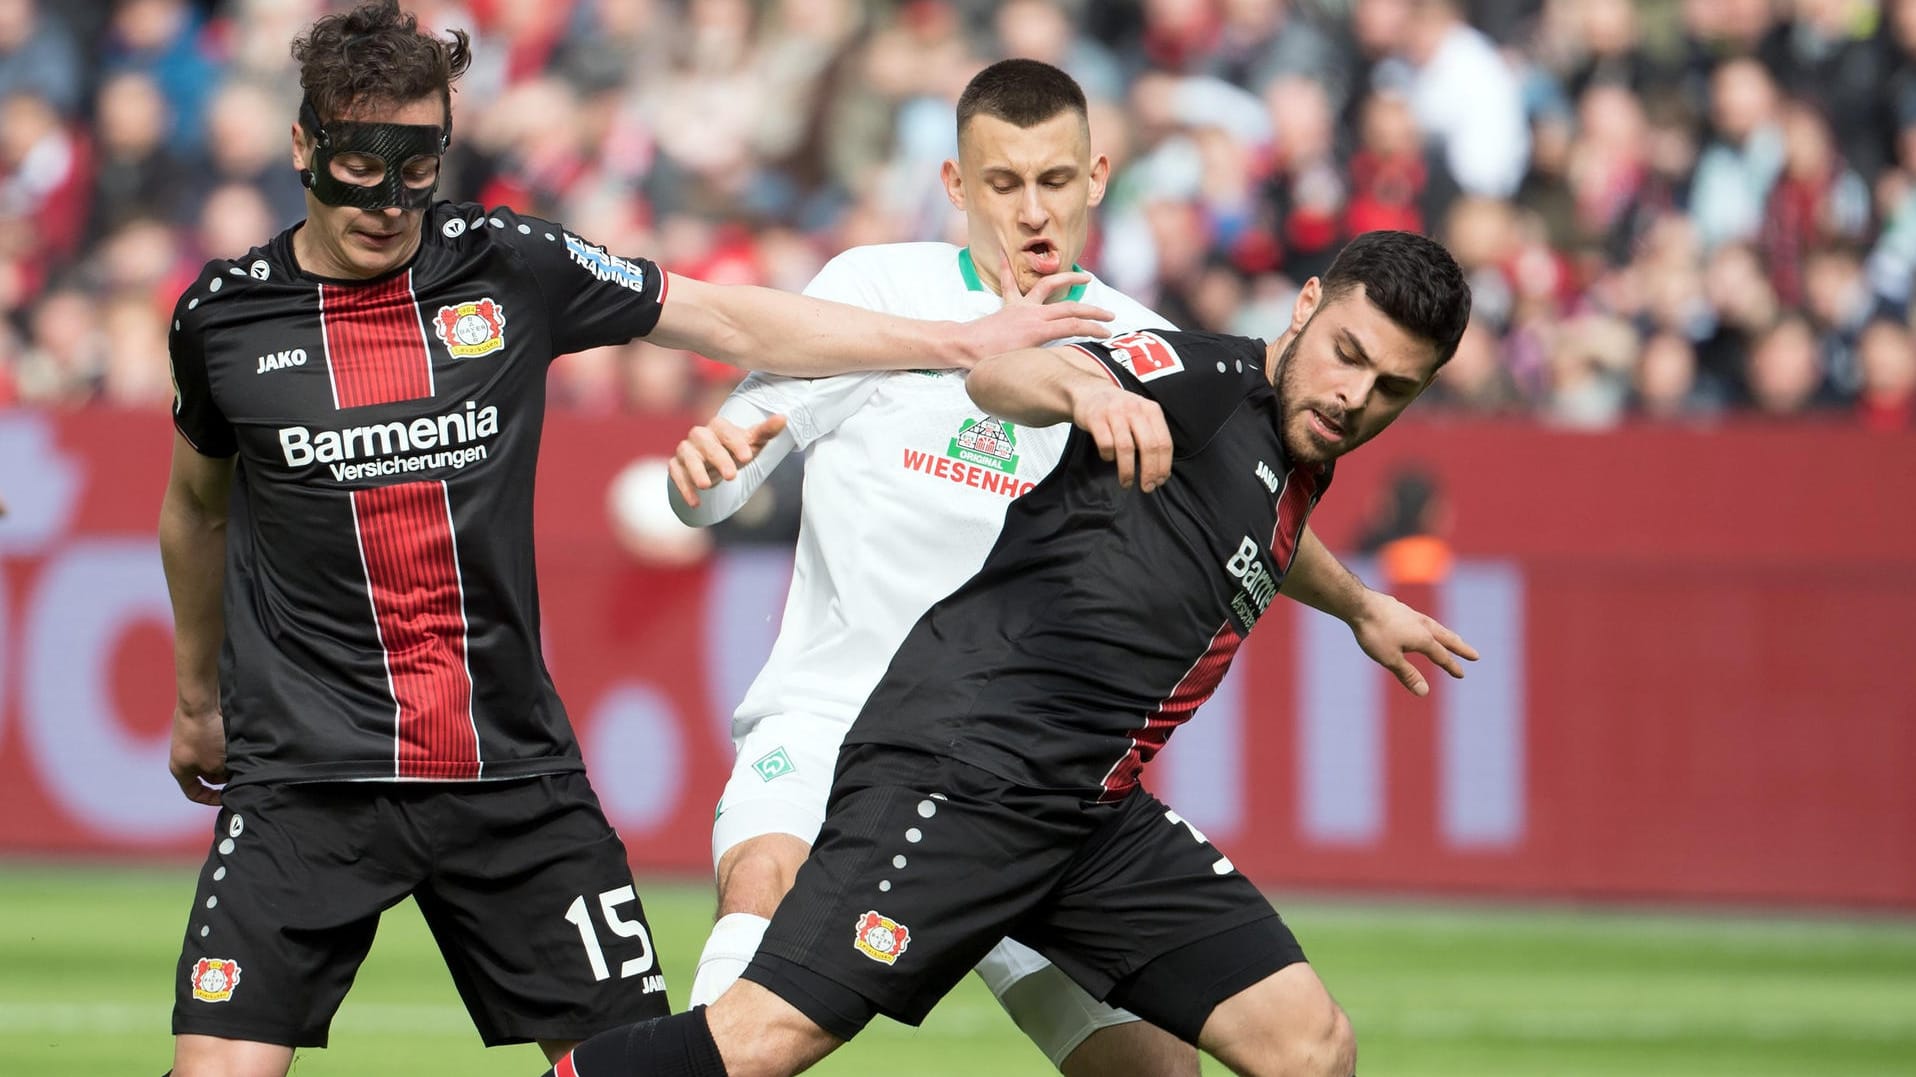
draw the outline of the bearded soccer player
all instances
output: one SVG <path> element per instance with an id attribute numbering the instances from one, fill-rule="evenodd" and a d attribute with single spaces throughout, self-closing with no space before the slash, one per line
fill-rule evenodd
<path id="1" fill-rule="evenodd" d="M 176 697 L 170 767 L 188 798 L 222 807 L 196 893 L 176 977 L 175 1073 L 279 1076 L 299 1046 L 319 1046 L 387 907 L 415 896 L 485 1043 L 538 1042 L 551 1059 L 596 1030 L 668 1010 L 663 979 L 623 849 L 586 780 L 578 746 L 541 658 L 531 525 L 533 480 L 547 366 L 556 355 L 641 337 L 739 362 L 771 360 L 788 374 L 826 374 L 934 355 L 941 366 L 1097 328 L 1102 311 L 1020 304 L 971 325 L 916 322 L 761 289 L 715 287 L 605 252 L 550 221 L 433 199 L 450 131 L 450 85 L 469 63 L 466 35 L 424 35 L 393 0 L 377 0 L 318 21 L 293 44 L 305 95 L 293 132 L 292 159 L 307 188 L 308 218 L 235 262 L 211 262 L 178 302 L 171 333 L 177 433 L 159 535 L 176 620 Z"/>
<path id="2" fill-rule="evenodd" d="M 807 1069 L 882 1013 L 914 1025 L 1004 935 L 1028 944 L 1088 991 L 1204 1049 L 1236 1073 L 1349 1077 L 1355 1066 L 1355 1034 L 1287 926 L 1232 862 L 1140 784 L 1143 767 L 1220 683 L 1237 648 L 1279 592 L 1347 619 L 1362 644 L 1422 695 L 1429 687 L 1405 656 L 1420 652 L 1455 677 L 1476 653 L 1450 630 L 1371 591 L 1335 565 L 1304 525 L 1332 479 L 1334 460 L 1381 432 L 1425 389 L 1454 350 L 1469 316 L 1469 288 L 1449 252 L 1424 237 L 1384 231 L 1360 236 L 1300 292 L 1288 328 L 1274 341 L 1146 329 L 1097 343 L 1008 354 L 984 362 L 966 380 L 984 411 L 1017 424 L 1074 423 L 1057 469 L 1009 508 L 1003 531 L 978 573 L 917 620 L 844 740 L 821 832 L 740 981 L 710 1006 L 594 1036 L 549 1072 L 574 1077 L 675 1074 L 780 1077 Z M 1414 635 L 1386 642 L 1381 631 L 1415 623 Z"/>
<path id="3" fill-rule="evenodd" d="M 756 376 L 739 388 L 711 424 L 692 431 L 673 462 L 675 508 L 687 523 L 710 524 L 734 512 L 794 447 L 809 451 L 798 560 L 779 640 L 733 720 L 737 758 L 713 827 L 720 916 L 701 958 L 690 1001 L 710 1003 L 742 972 L 819 828 L 840 740 L 913 622 L 975 571 L 996 539 L 1011 500 L 1045 478 L 1057 462 L 1070 426 L 1028 427 L 991 417 L 969 400 L 959 379 L 932 372 L 894 372 L 812 380 Z M 1083 94 L 1066 73 L 1035 60 L 1013 59 L 991 65 L 970 82 L 958 103 L 959 158 L 943 167 L 948 197 L 966 215 L 969 245 L 907 244 L 853 249 L 837 257 L 807 293 L 920 317 L 976 318 L 996 304 L 973 252 L 994 250 L 1009 267 L 997 290 L 1035 294 L 1069 283 L 1090 301 L 1117 312 L 1116 329 L 1165 326 L 1169 323 L 1075 267 L 1109 171 L 1106 159 L 1092 156 Z M 1067 1076 L 1197 1072 L 1195 1050 L 1125 1011 L 1095 1001 L 1053 965 L 1017 941 L 1005 940 L 988 954 L 977 971 L 1017 1024 Z M 1422 628 L 1405 609 L 1377 604 L 1395 620 L 1374 637 L 1399 647 Z M 1342 572 L 1328 556 L 1312 567 Z"/>

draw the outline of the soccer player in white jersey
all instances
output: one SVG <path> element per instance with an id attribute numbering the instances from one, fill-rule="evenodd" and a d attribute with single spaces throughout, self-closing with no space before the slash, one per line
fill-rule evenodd
<path id="1" fill-rule="evenodd" d="M 720 917 L 701 956 L 691 996 L 694 1006 L 713 1002 L 743 971 L 821 826 L 840 741 L 916 619 L 975 572 L 998 537 L 1008 503 L 1046 477 L 1058 460 L 1071 427 L 1023 428 L 988 416 L 969 399 L 962 378 L 928 370 L 805 380 L 755 374 L 733 393 L 710 424 L 692 430 L 671 462 L 673 507 L 687 524 L 711 525 L 736 511 L 792 449 L 808 451 L 795 570 L 778 640 L 734 717 L 735 767 L 721 799 L 713 834 Z M 1012 59 L 990 66 L 970 82 L 958 105 L 959 156 L 942 170 L 950 202 L 966 214 L 968 247 L 910 242 L 851 249 L 829 262 L 805 293 L 899 315 L 969 321 L 1004 303 L 1076 298 L 1115 312 L 1112 333 L 1170 324 L 1076 266 L 1110 167 L 1104 156 L 1092 158 L 1083 94 L 1066 73 L 1037 61 Z M 1067 1076 L 1197 1074 L 1196 1049 L 1130 1014 L 1096 1001 L 1042 957 L 1005 939 L 977 970 L 1016 1023 Z M 1417 676 L 1394 643 L 1368 650 L 1415 689 Z"/>
<path id="2" fill-rule="evenodd" d="M 987 416 L 970 401 L 961 378 L 928 371 L 805 380 L 754 374 L 731 395 L 710 425 L 693 430 L 671 463 L 674 508 L 687 523 L 706 526 L 732 514 L 794 448 L 809 451 L 796 568 L 779 636 L 766 665 L 734 715 L 736 765 L 720 802 L 713 835 L 720 916 L 700 959 L 690 1001 L 709 1004 L 742 973 L 821 824 L 840 740 L 915 619 L 975 571 L 999 533 L 1007 505 L 1054 468 L 1070 427 L 1019 428 Z M 958 104 L 959 156 L 942 169 L 948 197 L 966 216 L 968 245 L 909 243 L 854 248 L 831 260 L 805 293 L 895 314 L 969 321 L 1012 301 L 1079 298 L 1115 313 L 1113 333 L 1170 323 L 1074 265 L 1087 239 L 1090 211 L 1103 197 L 1110 162 L 1091 153 L 1085 98 L 1068 74 L 1038 61 L 1015 59 L 992 65 L 971 81 Z M 1125 1012 L 1100 1004 L 1033 951 L 1007 939 L 979 967 L 979 973 L 1020 1027 L 1068 1076 L 1197 1074 L 1196 1050 Z"/>

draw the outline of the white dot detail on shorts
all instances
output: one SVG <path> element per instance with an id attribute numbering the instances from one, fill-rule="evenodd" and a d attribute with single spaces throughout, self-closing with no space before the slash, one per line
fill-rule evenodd
<path id="1" fill-rule="evenodd" d="M 921 801 L 917 807 L 918 814 L 922 817 L 927 819 L 934 816 L 937 809 L 933 801 L 927 799 Z"/>
<path id="2" fill-rule="evenodd" d="M 217 882 L 223 880 L 227 873 L 226 866 L 219 866 L 212 875 L 212 879 Z"/>
<path id="3" fill-rule="evenodd" d="M 892 862 L 895 868 L 902 869 L 907 866 L 907 859 L 902 853 L 894 856 Z"/>
<path id="4" fill-rule="evenodd" d="M 892 887 L 890 880 L 881 880 L 877 888 L 882 892 L 889 892 Z"/>
<path id="5" fill-rule="evenodd" d="M 214 896 L 210 896 L 206 899 L 205 906 L 208 909 L 212 909 L 216 907 L 218 903 L 218 899 L 216 895 Z"/>
<path id="6" fill-rule="evenodd" d="M 176 331 L 180 330 L 181 326 L 181 322 L 176 319 L 173 323 L 173 329 Z"/>
<path id="7" fill-rule="evenodd" d="M 554 233 L 550 232 L 544 233 L 544 238 L 548 241 L 556 241 L 557 237 Z"/>
<path id="8" fill-rule="evenodd" d="M 199 933 L 200 937 L 205 938 L 210 934 L 210 926 L 202 926 Z"/>
<path id="9" fill-rule="evenodd" d="M 517 230 L 521 235 L 530 234 L 531 230 L 530 226 L 522 223 L 517 226 Z"/>
<path id="10" fill-rule="evenodd" d="M 216 292 L 220 290 L 223 285 L 223 279 L 216 277 L 209 281 L 208 287 L 209 291 Z"/>
<path id="11" fill-rule="evenodd" d="M 1243 372 L 1243 360 L 1237 360 L 1235 365 L 1237 374 Z"/>
<path id="12" fill-rule="evenodd" d="M 905 834 L 906 839 L 908 843 L 917 843 L 923 840 L 923 832 L 918 828 L 914 827 L 908 829 Z"/>
<path id="13" fill-rule="evenodd" d="M 200 301 L 197 297 L 189 300 L 186 308 L 190 311 L 191 310 L 196 309 Z"/>
<path id="14" fill-rule="evenodd" d="M 1227 370 L 1227 366 L 1223 361 L 1219 361 L 1216 365 L 1218 373 L 1225 373 Z"/>
<path id="15" fill-rule="evenodd" d="M 242 834 L 244 829 L 243 817 L 235 813 L 230 819 L 228 826 L 228 833 L 229 837 L 236 838 Z"/>
<path id="16" fill-rule="evenodd" d="M 497 229 L 501 229 L 505 227 L 504 222 L 496 217 L 488 218 L 488 221 L 491 226 Z"/>
<path id="17" fill-rule="evenodd" d="M 230 838 L 222 840 L 219 844 L 218 849 L 221 854 L 225 855 L 229 855 L 235 850 L 235 842 Z"/>

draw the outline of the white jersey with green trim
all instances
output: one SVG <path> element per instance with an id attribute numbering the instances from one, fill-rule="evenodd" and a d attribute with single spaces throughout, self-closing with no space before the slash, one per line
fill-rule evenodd
<path id="1" fill-rule="evenodd" d="M 769 659 L 734 714 L 734 735 L 741 738 L 766 715 L 798 712 L 851 724 L 910 628 L 928 608 L 976 572 L 995 543 L 1011 500 L 1030 490 L 1056 466 L 1070 427 L 1025 428 L 989 416 L 970 400 L 959 371 L 900 371 L 807 380 L 755 374 L 737 388 L 720 413 L 743 426 L 773 414 L 787 415 L 789 427 L 738 479 L 746 489 L 717 492 L 713 512 L 730 512 L 792 447 L 808 451 L 794 573 L 779 633 Z M 1002 300 L 980 282 L 966 250 L 941 242 L 854 247 L 833 259 L 805 290 L 807 294 L 913 318 L 970 321 L 1000 309 Z M 1152 311 L 1094 278 L 1070 296 L 1113 312 L 1112 333 L 1170 325 Z M 706 523 L 698 511 L 680 508 L 688 522 Z"/>

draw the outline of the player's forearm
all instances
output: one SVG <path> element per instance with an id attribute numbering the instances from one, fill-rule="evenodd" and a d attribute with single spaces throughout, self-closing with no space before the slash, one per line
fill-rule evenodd
<path id="1" fill-rule="evenodd" d="M 1332 555 L 1310 528 L 1306 527 L 1300 538 L 1295 556 L 1279 591 L 1288 597 L 1350 623 L 1362 615 L 1373 593 L 1347 568 Z"/>
<path id="2" fill-rule="evenodd" d="M 222 605 L 227 519 L 210 513 L 177 487 L 170 487 L 162 505 L 158 531 L 163 568 L 173 608 L 175 627 L 175 673 L 180 709 L 190 712 L 208 712 L 218 704 L 218 658 L 224 632 Z"/>
<path id="3" fill-rule="evenodd" d="M 966 376 L 966 390 L 976 404 L 991 415 L 1027 426 L 1048 426 L 1072 420 L 1078 392 L 1109 385 L 1111 381 L 1078 366 L 1063 354 L 1061 349 L 1026 349 L 990 357 L 976 365 Z"/>
<path id="4" fill-rule="evenodd" d="M 873 369 L 969 367 L 981 357 L 958 323 L 910 319 L 768 288 L 712 285 L 674 276 L 671 301 L 665 305 L 658 325 L 647 339 L 667 346 L 686 348 L 739 367 L 798 377 L 815 377 Z"/>

